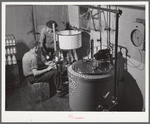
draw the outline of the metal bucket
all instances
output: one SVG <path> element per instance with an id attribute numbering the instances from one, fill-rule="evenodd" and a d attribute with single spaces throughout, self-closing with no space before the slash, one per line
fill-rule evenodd
<path id="1" fill-rule="evenodd" d="M 59 45 L 60 49 L 68 50 L 80 48 L 82 45 L 81 31 L 75 30 L 63 30 L 65 31 L 60 31 L 57 33 L 57 37 L 59 42 Z"/>

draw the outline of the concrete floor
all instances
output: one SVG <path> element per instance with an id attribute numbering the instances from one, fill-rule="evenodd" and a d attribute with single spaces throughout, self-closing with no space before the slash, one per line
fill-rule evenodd
<path id="1" fill-rule="evenodd" d="M 33 101 L 27 94 L 27 85 L 25 81 L 24 81 L 20 87 L 14 89 L 8 90 L 6 97 L 7 95 L 7 106 L 6 111 L 71 111 L 70 107 L 69 106 L 69 94 L 61 98 L 57 97 L 57 95 L 55 95 L 51 98 L 48 99 L 48 100 L 38 103 L 33 102 Z M 116 112 L 117 111 L 143 111 L 144 104 L 144 100 L 142 96 L 141 92 L 136 82 L 131 75 L 127 72 L 125 72 L 124 80 L 123 82 L 119 82 L 117 88 L 117 93 L 118 103 Z"/>
<path id="2" fill-rule="evenodd" d="M 8 91 L 7 94 L 7 106 L 6 111 L 70 111 L 69 104 L 69 96 L 68 94 L 63 97 L 64 98 L 59 98 L 57 95 L 57 94 L 50 98 L 50 99 L 43 101 L 39 103 L 35 103 L 27 94 L 27 87 L 26 83 L 23 83 L 21 87 L 17 88 L 13 88 Z"/>

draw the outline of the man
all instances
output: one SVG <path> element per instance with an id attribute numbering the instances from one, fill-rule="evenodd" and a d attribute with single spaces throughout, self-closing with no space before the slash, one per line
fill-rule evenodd
<path id="1" fill-rule="evenodd" d="M 40 40 L 39 40 L 41 43 L 42 59 L 45 63 L 46 62 L 53 59 L 54 51 L 54 45 L 53 30 L 52 26 L 53 22 L 55 24 L 55 28 L 57 28 L 58 25 L 57 24 L 54 20 L 51 20 L 47 22 L 45 26 L 41 29 L 40 38 Z"/>
<path id="2" fill-rule="evenodd" d="M 58 25 L 57 24 L 54 20 L 51 20 L 47 22 L 45 26 L 41 29 L 40 38 L 40 40 L 39 40 L 41 43 L 42 59 L 43 62 L 46 62 L 51 60 L 54 59 L 54 54 L 57 56 L 57 53 L 56 52 L 54 53 L 54 43 L 53 34 L 53 30 L 52 26 L 54 22 L 55 26 L 55 30 L 58 31 L 57 29 Z M 74 61 L 75 63 L 75 57 L 72 50 L 72 53 L 71 51 L 69 52 L 64 50 L 62 51 L 63 55 L 63 56 L 67 64 L 69 62 L 70 65 L 71 63 L 71 59 L 73 64 Z M 58 41 L 56 41 L 57 52 L 59 50 L 60 50 L 58 46 Z M 69 57 L 70 54 L 70 59 Z"/>
<path id="3" fill-rule="evenodd" d="M 46 82 L 48 81 L 50 83 L 54 83 L 56 87 L 57 92 L 60 93 L 64 90 L 63 87 L 63 86 L 62 82 L 60 78 L 60 73 L 57 71 L 55 63 L 52 62 L 52 61 L 46 64 L 47 66 L 45 68 L 41 69 L 39 69 L 38 60 L 40 49 L 40 42 L 32 41 L 30 44 L 30 46 L 31 50 L 24 54 L 22 61 L 23 67 L 23 73 L 29 81 L 32 84 L 36 82 Z M 44 63 L 43 64 L 44 66 Z"/>

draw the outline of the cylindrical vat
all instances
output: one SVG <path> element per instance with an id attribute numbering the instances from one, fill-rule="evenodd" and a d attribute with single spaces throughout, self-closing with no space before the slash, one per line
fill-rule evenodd
<path id="1" fill-rule="evenodd" d="M 68 50 L 80 48 L 82 46 L 81 31 L 75 30 L 63 30 L 65 31 L 60 31 L 57 33 L 59 44 L 60 49 Z"/>
<path id="2" fill-rule="evenodd" d="M 83 74 L 75 71 L 74 66 L 81 62 L 80 60 L 80 62 L 76 62 L 68 68 L 69 86 L 69 104 L 71 109 L 75 111 L 95 111 L 98 106 L 99 105 L 103 105 L 108 104 L 105 102 L 109 100 L 105 100 L 108 98 L 107 95 L 112 96 L 113 94 L 113 77 L 114 73 L 113 69 L 111 70 L 106 74 L 107 73 L 103 74 Z M 82 71 L 84 67 L 88 67 L 83 65 L 85 64 L 83 63 L 82 63 L 82 67 L 81 71 Z"/>

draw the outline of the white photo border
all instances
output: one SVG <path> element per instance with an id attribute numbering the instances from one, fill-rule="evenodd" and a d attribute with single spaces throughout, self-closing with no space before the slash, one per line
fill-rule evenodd
<path id="1" fill-rule="evenodd" d="M 2 95 L 1 116 L 2 114 L 1 121 L 4 122 L 148 122 L 149 120 L 149 42 L 146 42 L 146 67 L 146 81 L 145 86 L 146 92 L 146 96 L 145 100 L 146 106 L 145 112 L 69 112 L 71 111 L 67 112 L 62 111 L 58 112 L 54 112 L 50 111 L 51 112 L 43 111 L 39 111 L 41 112 L 36 111 L 32 112 L 24 111 L 5 111 L 5 85 L 2 84 L 5 84 L 5 42 L 0 42 L 2 43 L 1 47 L 2 53 L 2 67 L 1 65 L 2 71 L 2 75 L 1 73 L 2 80 L 1 84 L 2 92 L 1 90 Z M 13 5 L 11 4 L 20 5 L 57 5 L 55 4 L 64 5 L 71 5 L 76 4 L 84 5 L 86 3 L 85 2 L 35 2 L 2 2 L 1 4 L 2 6 L 1 11 L 2 23 L 2 27 L 1 34 L 2 38 L 1 41 L 5 41 L 5 31 L 6 19 L 5 15 L 6 5 Z M 145 2 L 139 2 L 132 1 L 130 4 L 135 5 L 141 5 L 141 4 L 145 5 L 145 9 L 146 15 L 145 20 L 146 18 L 146 41 L 149 41 L 149 3 L 144 1 Z M 121 4 L 118 0 L 118 2 L 86 2 L 87 5 L 88 4 L 100 4 L 105 5 L 107 4 L 112 5 L 129 4 L 129 3 L 129 1 L 125 2 L 121 2 Z M 75 117 L 82 117 L 82 119 L 75 119 L 68 117 L 71 115 Z"/>

